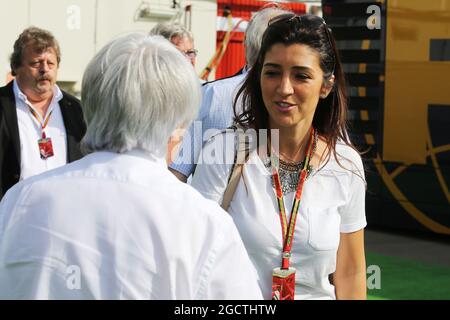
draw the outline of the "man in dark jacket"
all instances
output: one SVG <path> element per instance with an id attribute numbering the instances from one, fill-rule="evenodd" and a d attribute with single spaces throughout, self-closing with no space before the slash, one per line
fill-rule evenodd
<path id="1" fill-rule="evenodd" d="M 60 59 L 60 49 L 57 41 L 50 32 L 35 27 L 31 27 L 24 30 L 14 44 L 14 51 L 11 57 L 11 70 L 15 79 L 5 86 L 0 88 L 0 200 L 8 189 L 20 180 L 51 169 L 58 167 L 82 157 L 79 143 L 85 132 L 86 128 L 83 118 L 80 102 L 75 98 L 64 92 L 56 85 L 57 75 Z"/>

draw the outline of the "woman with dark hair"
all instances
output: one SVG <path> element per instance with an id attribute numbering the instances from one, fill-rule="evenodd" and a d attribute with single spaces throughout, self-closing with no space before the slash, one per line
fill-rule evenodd
<path id="1" fill-rule="evenodd" d="M 257 60 L 239 93 L 243 106 L 235 104 L 236 122 L 241 127 L 259 132 L 256 146 L 248 151 L 239 182 L 228 208 L 259 275 L 261 288 L 265 299 L 366 299 L 366 273 L 363 230 L 366 225 L 365 210 L 365 185 L 363 165 L 359 154 L 349 141 L 346 126 L 347 103 L 344 74 L 334 39 L 323 19 L 318 16 L 286 14 L 272 19 L 265 33 Z M 192 184 L 206 197 L 221 203 L 231 174 L 239 164 L 230 163 L 230 152 L 236 156 L 236 145 L 224 145 L 228 135 L 238 135 L 229 131 L 212 138 L 204 147 L 203 155 L 218 154 L 217 150 L 225 147 L 224 159 L 209 165 L 205 156 L 198 166 Z M 259 138 L 266 128 L 272 132 L 268 139 Z M 279 140 L 275 141 L 273 131 L 278 133 Z"/>

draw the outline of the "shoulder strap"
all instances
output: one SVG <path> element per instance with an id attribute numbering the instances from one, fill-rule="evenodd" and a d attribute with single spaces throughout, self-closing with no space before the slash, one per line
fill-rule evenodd
<path id="1" fill-rule="evenodd" d="M 234 128 L 238 138 L 237 150 L 233 166 L 229 177 L 227 186 L 224 193 L 222 202 L 221 206 L 226 212 L 228 209 L 235 192 L 240 179 L 244 164 L 249 154 L 249 148 L 245 139 L 245 135 L 243 130 L 235 127 Z"/>

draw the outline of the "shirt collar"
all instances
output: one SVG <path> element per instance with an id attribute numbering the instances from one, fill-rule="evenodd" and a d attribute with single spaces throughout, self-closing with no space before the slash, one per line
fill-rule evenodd
<path id="1" fill-rule="evenodd" d="M 136 158 L 156 164 L 158 166 L 166 168 L 168 167 L 166 160 L 165 154 L 162 154 L 162 152 L 150 152 L 135 148 L 129 151 L 124 152 L 120 153 L 112 151 L 107 150 L 103 150 L 95 151 L 85 156 L 88 158 L 95 158 L 102 157 L 100 158 L 110 159 L 120 157 L 129 157 Z"/>
<path id="2" fill-rule="evenodd" d="M 167 164 L 166 159 L 164 154 L 161 154 L 161 152 L 157 152 L 153 153 L 147 152 L 141 149 L 132 149 L 132 150 L 122 153 L 129 156 L 130 156 L 142 158 L 146 160 L 150 161 L 162 166 L 167 167 Z"/>
<path id="3" fill-rule="evenodd" d="M 28 102 L 28 99 L 26 95 L 22 92 L 17 83 L 16 79 L 14 79 L 13 82 L 13 90 L 15 98 L 18 99 L 23 102 L 26 103 Z M 63 97 L 62 91 L 59 88 L 55 83 L 53 91 L 54 92 L 53 96 L 52 101 L 51 103 L 55 102 L 59 102 Z"/>

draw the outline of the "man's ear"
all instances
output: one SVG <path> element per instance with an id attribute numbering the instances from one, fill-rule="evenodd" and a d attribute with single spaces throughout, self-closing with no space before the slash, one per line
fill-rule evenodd
<path id="1" fill-rule="evenodd" d="M 322 86 L 320 93 L 320 97 L 321 99 L 325 99 L 329 94 L 332 90 L 334 86 L 335 80 L 335 78 L 334 73 L 332 76 L 325 80 Z"/>

